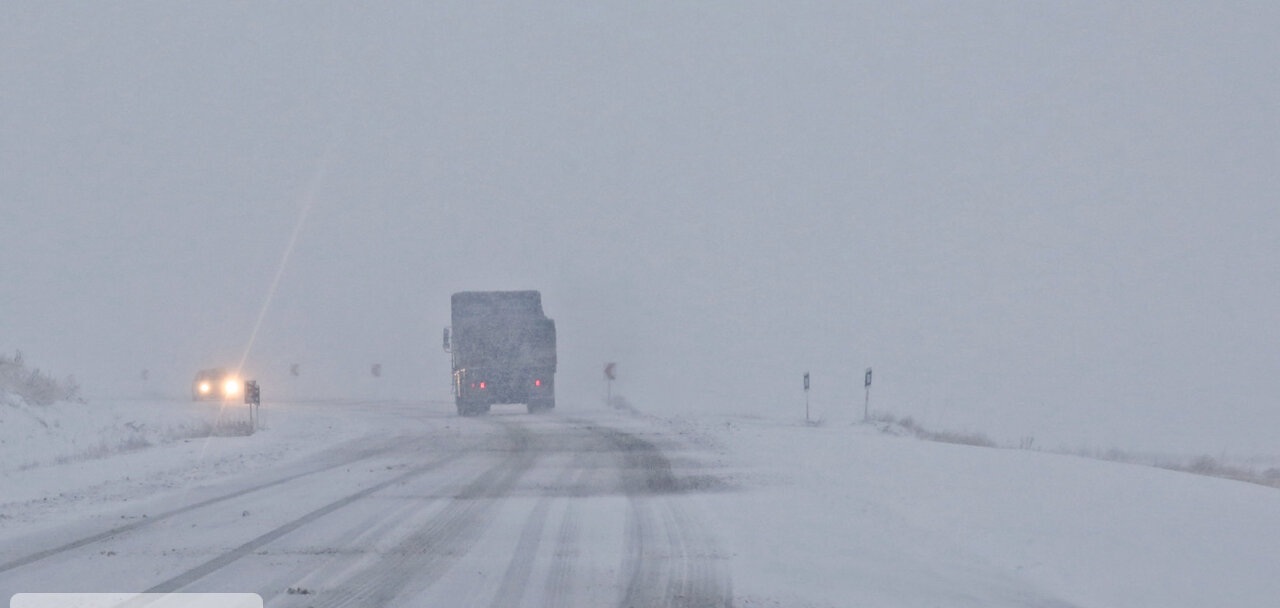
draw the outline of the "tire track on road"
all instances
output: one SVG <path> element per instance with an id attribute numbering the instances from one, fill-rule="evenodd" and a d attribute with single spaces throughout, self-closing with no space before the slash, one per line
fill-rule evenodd
<path id="1" fill-rule="evenodd" d="M 510 490 L 541 456 L 532 447 L 532 435 L 527 429 L 503 422 L 503 426 L 512 441 L 507 457 L 486 471 L 465 487 L 420 529 L 396 545 L 385 558 L 344 579 L 358 583 L 354 587 L 332 591 L 320 591 L 313 605 L 322 607 L 363 606 L 386 606 L 411 587 L 415 590 L 426 589 L 442 577 L 455 562 L 467 553 L 485 528 L 484 524 L 492 520 L 497 502 L 491 499 L 507 497 Z"/>
<path id="2" fill-rule="evenodd" d="M 571 501 L 566 507 L 557 534 L 556 547 L 547 578 L 547 606 L 564 606 L 570 590 L 574 569 L 574 563 L 581 555 L 578 545 L 579 539 L 579 526 L 574 506 Z"/>
<path id="3" fill-rule="evenodd" d="M 472 444 L 466 448 L 410 469 L 400 474 L 326 504 L 274 529 L 238 546 L 178 575 L 172 577 L 148 589 L 146 593 L 170 593 L 178 590 L 249 555 L 260 548 L 320 518 L 384 489 L 442 467 L 471 454 L 481 448 L 481 444 Z M 509 436 L 517 436 L 511 425 L 503 425 Z M 516 437 L 516 444 L 525 444 L 526 438 Z M 501 469 L 505 461 L 489 472 Z M 412 438 L 415 442 L 421 438 Z"/>
<path id="4" fill-rule="evenodd" d="M 566 487 L 571 479 L 577 476 L 581 470 L 570 462 L 559 474 L 551 487 L 552 493 L 542 495 L 527 518 L 514 552 L 494 598 L 490 604 L 491 608 L 503 608 L 519 605 L 526 591 L 552 502 L 561 498 L 555 493 Z"/>
<path id="5" fill-rule="evenodd" d="M 38 562 L 51 557 L 123 535 L 196 510 L 285 484 L 301 478 L 322 473 L 393 452 L 416 440 L 416 438 L 404 438 L 390 445 L 361 451 L 352 457 L 335 463 L 306 470 L 268 481 L 169 510 L 147 518 L 119 526 L 47 549 L 10 560 L 0 564 L 0 573 Z"/>
<path id="6" fill-rule="evenodd" d="M 169 593 L 174 592 L 191 583 L 242 558 L 263 546 L 315 520 L 385 488 L 440 467 L 461 458 L 464 454 L 458 453 L 427 464 L 415 467 L 401 474 L 327 504 L 249 541 L 198 566 L 147 589 L 144 593 Z"/>
<path id="7" fill-rule="evenodd" d="M 588 451 L 591 456 L 587 463 L 578 465 L 575 479 L 564 508 L 556 535 L 556 542 L 546 577 L 545 606 L 570 606 L 569 598 L 573 598 L 575 565 L 576 561 L 581 558 L 579 514 L 575 499 L 588 496 L 593 483 L 599 483 L 597 477 L 601 452 L 597 447 Z"/>
<path id="8" fill-rule="evenodd" d="M 704 531 L 706 526 L 679 504 L 678 499 L 690 489 L 674 474 L 669 458 L 652 443 L 636 435 L 619 430 L 601 427 L 590 427 L 616 446 L 619 452 L 620 484 L 629 501 L 619 606 L 626 608 L 649 606 L 712 607 L 732 607 L 731 581 L 715 538 Z"/>

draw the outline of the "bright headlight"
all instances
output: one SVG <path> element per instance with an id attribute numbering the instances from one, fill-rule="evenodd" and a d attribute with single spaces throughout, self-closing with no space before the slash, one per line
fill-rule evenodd
<path id="1" fill-rule="evenodd" d="M 199 392 L 203 394 L 207 394 L 211 390 L 211 386 L 209 382 L 204 381 L 199 384 L 198 388 Z"/>
<path id="2" fill-rule="evenodd" d="M 241 387 L 239 380 L 234 379 L 230 379 L 225 382 L 224 387 L 224 393 L 228 395 L 232 395 L 238 393 Z"/>

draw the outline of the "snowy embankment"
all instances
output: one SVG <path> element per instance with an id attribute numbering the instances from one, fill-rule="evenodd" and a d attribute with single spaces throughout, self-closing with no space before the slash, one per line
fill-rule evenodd
<path id="1" fill-rule="evenodd" d="M 229 412 L 217 405 L 156 401 L 59 402 L 46 405 L 32 405 L 17 395 L 2 394 L 0 400 L 0 474 L 46 466 L 90 460 L 197 437 L 249 434 L 238 412 Z"/>
<path id="2" fill-rule="evenodd" d="M 1188 606 L 1274 606 L 1280 590 L 1274 567 L 1280 563 L 1280 527 L 1273 525 L 1280 510 L 1280 490 L 1248 483 L 1143 466 L 1041 452 L 938 443 L 884 433 L 882 426 L 854 424 L 815 426 L 755 418 L 700 418 L 670 420 L 683 433 L 720 447 L 738 490 L 708 497 L 732 556 L 736 606 Z"/>
<path id="3" fill-rule="evenodd" d="M 60 402 L 48 405 L 30 405 L 14 394 L 4 394 L 0 403 L 0 532 L 35 525 L 51 525 L 95 511 L 119 508 L 119 503 L 142 499 L 155 493 L 188 487 L 253 470 L 304 459 L 325 449 L 386 430 L 389 425 L 376 413 L 383 408 L 366 406 L 354 416 L 343 403 L 265 403 L 260 411 L 261 428 L 250 434 L 246 406 L 206 402 L 135 400 Z"/>

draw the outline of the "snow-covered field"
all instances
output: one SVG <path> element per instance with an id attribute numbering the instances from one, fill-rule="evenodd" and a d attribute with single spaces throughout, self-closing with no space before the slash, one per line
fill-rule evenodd
<path id="1" fill-rule="evenodd" d="M 98 401 L 90 403 L 55 403 L 47 406 L 31 405 L 13 395 L 5 395 L 5 407 L 0 408 L 0 424 L 4 430 L 0 443 L 0 467 L 6 472 L 94 459 L 114 454 L 215 434 L 245 434 L 246 429 L 235 428 L 244 416 L 243 406 L 224 407 L 219 404 L 157 401 Z"/>
<path id="2" fill-rule="evenodd" d="M 550 417 L 502 416 L 501 421 L 538 433 L 572 424 L 618 429 L 661 447 L 676 476 L 687 475 L 700 490 L 680 499 L 703 515 L 727 560 L 735 606 L 1160 606 L 1275 606 L 1280 591 L 1275 565 L 1280 564 L 1280 490 L 1247 483 L 1067 455 L 928 442 L 884 432 L 883 426 L 831 421 L 816 427 L 789 420 L 720 416 L 655 416 L 568 406 Z M 416 432 L 455 439 L 460 426 L 443 405 L 384 403 L 278 403 L 265 410 L 266 429 L 250 436 L 216 434 L 216 411 L 200 404 L 120 401 L 31 408 L 11 403 L 0 406 L 5 467 L 0 474 L 0 562 L 49 547 L 24 546 L 34 531 L 81 525 L 90 514 L 114 512 L 125 505 L 171 502 L 212 483 L 288 469 L 343 443 L 365 449 L 403 432 L 408 408 L 441 410 L 428 418 L 413 418 Z M 503 506 L 490 526 L 521 530 L 525 509 L 519 501 Z"/>
<path id="3" fill-rule="evenodd" d="M 724 442 L 741 479 L 739 492 L 712 497 L 733 547 L 735 593 L 744 605 L 931 606 L 1272 606 L 1280 596 L 1280 582 L 1274 571 L 1280 560 L 1280 527 L 1273 525 L 1280 510 L 1280 490 L 1246 483 L 1064 455 L 927 442 L 883 433 L 873 426 L 813 427 L 753 419 L 690 420 L 681 423 Z"/>

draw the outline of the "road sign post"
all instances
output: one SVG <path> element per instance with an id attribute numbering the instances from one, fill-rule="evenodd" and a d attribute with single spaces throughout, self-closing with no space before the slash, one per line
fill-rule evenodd
<path id="1" fill-rule="evenodd" d="M 869 421 L 869 390 L 872 383 L 872 368 L 868 367 L 865 372 L 864 388 L 866 394 L 864 404 L 864 422 Z"/>
<path id="2" fill-rule="evenodd" d="M 805 372 L 803 376 L 803 386 L 805 395 L 806 417 L 806 423 L 810 423 L 810 405 L 809 401 L 810 381 L 810 376 L 809 372 Z"/>
<path id="3" fill-rule="evenodd" d="M 611 394 L 612 394 L 612 384 L 616 377 L 616 363 L 612 362 L 605 363 L 604 372 L 607 386 L 606 403 L 607 408 L 613 406 Z"/>
<path id="4" fill-rule="evenodd" d="M 260 426 L 260 416 L 259 412 L 260 402 L 260 387 L 256 381 L 250 380 L 245 383 L 244 388 L 244 401 L 249 409 L 249 413 L 251 432 L 255 431 Z"/>

